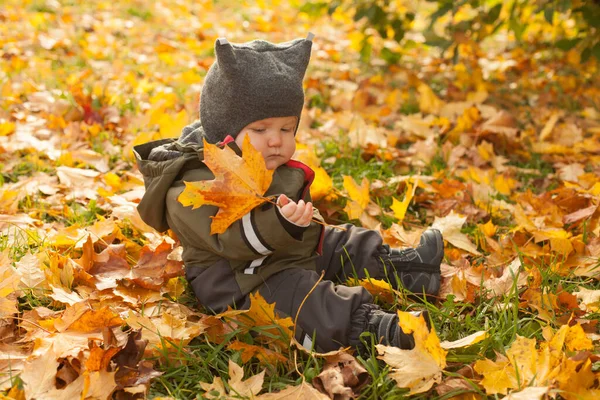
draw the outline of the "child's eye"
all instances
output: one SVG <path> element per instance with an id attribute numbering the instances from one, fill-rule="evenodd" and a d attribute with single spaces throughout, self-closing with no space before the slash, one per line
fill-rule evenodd
<path id="1" fill-rule="evenodd" d="M 282 131 L 285 132 L 290 132 L 293 130 L 289 128 L 282 128 Z"/>
<path id="2" fill-rule="evenodd" d="M 266 131 L 266 129 L 262 128 L 250 128 L 252 131 L 261 133 L 262 132 Z"/>

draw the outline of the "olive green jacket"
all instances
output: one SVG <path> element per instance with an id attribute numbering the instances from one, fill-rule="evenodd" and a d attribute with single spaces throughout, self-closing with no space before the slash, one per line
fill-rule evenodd
<path id="1" fill-rule="evenodd" d="M 234 292 L 238 298 L 254 290 L 270 276 L 287 268 L 300 268 L 315 270 L 317 258 L 321 251 L 324 230 L 323 226 L 313 221 L 308 227 L 304 228 L 289 222 L 280 213 L 279 208 L 269 203 L 257 207 L 233 224 L 222 234 L 210 234 L 211 217 L 217 213 L 218 206 L 205 205 L 193 210 L 191 206 L 185 207 L 177 200 L 185 187 L 184 182 L 202 181 L 214 179 L 214 175 L 202 161 L 204 154 L 201 140 L 203 133 L 199 123 L 183 133 L 179 140 L 169 139 L 155 141 L 134 147 L 138 167 L 144 178 L 146 191 L 138 207 L 139 214 L 145 222 L 161 233 L 171 228 L 183 246 L 183 260 L 188 271 L 188 278 L 202 274 L 203 287 L 193 289 L 202 304 L 230 304 L 232 299 L 214 298 L 222 293 L 232 296 L 232 287 L 218 287 L 222 285 L 238 285 Z M 314 177 L 313 171 L 305 165 L 297 161 L 292 160 L 274 171 L 273 181 L 264 196 L 275 196 L 283 194 L 296 201 L 300 199 L 310 201 L 309 189 Z M 230 146 L 239 156 L 242 152 L 232 139 L 228 138 L 220 146 Z M 323 221 L 315 209 L 314 218 Z"/>

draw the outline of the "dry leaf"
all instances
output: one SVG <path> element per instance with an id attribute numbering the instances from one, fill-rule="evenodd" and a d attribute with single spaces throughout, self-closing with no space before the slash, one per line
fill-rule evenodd
<path id="1" fill-rule="evenodd" d="M 303 381 L 300 385 L 296 386 L 291 386 L 279 392 L 275 393 L 269 393 L 258 396 L 256 399 L 265 400 L 329 400 L 330 398 L 320 392 L 309 384 Z"/>
<path id="2" fill-rule="evenodd" d="M 239 350 L 242 352 L 241 357 L 242 362 L 246 363 L 255 357 L 265 365 L 275 365 L 279 362 L 284 362 L 288 359 L 284 355 L 279 352 L 274 351 L 262 346 L 253 345 L 242 342 L 238 340 L 234 340 L 226 347 L 231 350 Z"/>
<path id="3" fill-rule="evenodd" d="M 403 221 L 408 207 L 413 197 L 418 186 L 418 180 L 413 187 L 410 182 L 407 182 L 404 199 L 402 201 L 398 201 L 394 196 L 393 199 L 393 203 L 391 207 L 392 211 L 394 212 L 394 216 L 398 219 L 400 224 Z"/>
<path id="4" fill-rule="evenodd" d="M 321 373 L 313 379 L 313 385 L 321 392 L 328 395 L 332 398 L 343 400 L 353 399 L 360 395 L 360 389 L 370 381 L 370 377 L 368 373 L 357 361 L 354 357 L 346 353 L 336 353 L 338 354 L 326 357 L 326 362 Z"/>
<path id="5" fill-rule="evenodd" d="M 57 370 L 59 364 L 56 353 L 51 348 L 39 357 L 26 362 L 22 371 L 20 377 L 24 384 L 26 399 L 42 399 L 47 392 L 55 388 L 55 382 Z"/>
<path id="6" fill-rule="evenodd" d="M 231 388 L 231 392 L 237 395 L 247 397 L 253 397 L 259 393 L 262 389 L 262 385 L 264 380 L 265 370 L 243 381 L 243 374 L 244 376 L 243 368 L 239 366 L 229 359 L 229 373 L 230 379 L 228 382 Z"/>
<path id="7" fill-rule="evenodd" d="M 292 336 L 292 334 L 294 323 L 290 317 L 278 318 L 275 314 L 275 303 L 270 304 L 266 302 L 264 298 L 258 292 L 249 294 L 250 300 L 250 307 L 248 311 L 238 317 L 241 321 L 245 320 L 249 320 L 252 326 L 258 326 L 263 327 L 277 325 L 274 328 L 264 329 L 265 335 L 272 335 L 280 338 L 276 341 L 281 343 L 283 346 L 287 346 L 287 342 L 282 335 Z M 268 337 L 263 338 L 268 341 L 273 341 Z M 260 332 L 258 336 L 262 336 Z"/>
<path id="8" fill-rule="evenodd" d="M 348 193 L 349 199 L 344 209 L 347 214 L 349 219 L 358 219 L 363 213 L 369 203 L 370 198 L 369 191 L 369 181 L 364 177 L 359 187 L 356 181 L 350 176 L 343 176 L 343 184 L 345 189 Z"/>
<path id="9" fill-rule="evenodd" d="M 475 333 L 458 340 L 452 342 L 444 341 L 440 343 L 441 347 L 446 350 L 458 348 L 466 347 L 479 342 L 489 337 L 486 331 L 480 331 Z"/>
<path id="10" fill-rule="evenodd" d="M 580 325 L 569 326 L 564 324 L 557 332 L 550 337 L 548 341 L 540 344 L 539 351 L 536 347 L 536 340 L 518 336 L 506 353 L 508 357 L 498 356 L 495 362 L 487 359 L 477 361 L 474 366 L 475 370 L 484 377 L 480 384 L 485 388 L 487 394 L 506 394 L 512 389 L 517 389 L 534 384 L 541 386 L 549 386 L 561 381 L 566 386 L 577 375 L 576 368 L 571 368 L 565 352 L 565 347 L 575 350 L 589 349 L 593 348 L 591 341 L 585 337 Z M 587 391 L 592 384 L 593 380 L 585 386 L 577 389 L 579 391 Z M 579 365 L 584 361 L 575 361 Z"/>
<path id="11" fill-rule="evenodd" d="M 445 240 L 454 245 L 454 246 L 467 251 L 472 254 L 478 255 L 480 254 L 475 246 L 466 235 L 459 231 L 468 218 L 460 216 L 453 211 L 445 217 L 442 218 L 436 217 L 431 227 L 440 230 Z"/>
<path id="12" fill-rule="evenodd" d="M 405 350 L 395 347 L 380 345 L 376 346 L 379 354 L 378 358 L 384 360 L 392 369 L 389 376 L 394 379 L 399 387 L 409 388 L 410 394 L 425 393 L 436 383 L 441 382 L 442 371 L 446 365 L 446 352 L 441 348 L 439 340 L 434 330 L 429 331 L 422 315 L 416 317 L 409 313 L 398 311 L 399 324 L 404 332 L 408 334 L 413 333 L 415 346 L 412 350 Z"/>

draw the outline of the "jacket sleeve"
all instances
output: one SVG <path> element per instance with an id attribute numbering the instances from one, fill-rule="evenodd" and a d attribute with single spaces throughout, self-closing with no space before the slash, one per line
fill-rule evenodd
<path id="1" fill-rule="evenodd" d="M 254 260 L 266 257 L 276 251 L 299 244 L 298 234 L 282 222 L 282 217 L 277 207 L 267 203 L 255 208 L 238 220 L 231 224 L 224 233 L 211 235 L 210 231 L 211 217 L 217 214 L 218 207 L 207 205 L 202 206 L 194 210 L 190 207 L 185 207 L 176 200 L 182 189 L 171 188 L 167 196 L 167 209 L 170 226 L 178 236 L 184 246 L 191 246 L 204 249 L 214 254 L 228 259 L 245 261 Z"/>

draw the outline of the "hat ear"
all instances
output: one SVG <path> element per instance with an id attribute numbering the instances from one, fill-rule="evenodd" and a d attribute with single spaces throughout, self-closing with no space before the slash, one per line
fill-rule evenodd
<path id="1" fill-rule="evenodd" d="M 215 44 L 215 52 L 218 65 L 220 70 L 226 72 L 224 73 L 234 72 L 236 68 L 236 63 L 237 63 L 233 47 L 227 40 L 226 38 L 218 38 Z"/>
<path id="2" fill-rule="evenodd" d="M 309 37 L 297 45 L 283 51 L 276 55 L 280 60 L 283 63 L 293 68 L 300 78 L 303 79 L 310 60 L 312 44 L 312 37 Z"/>

